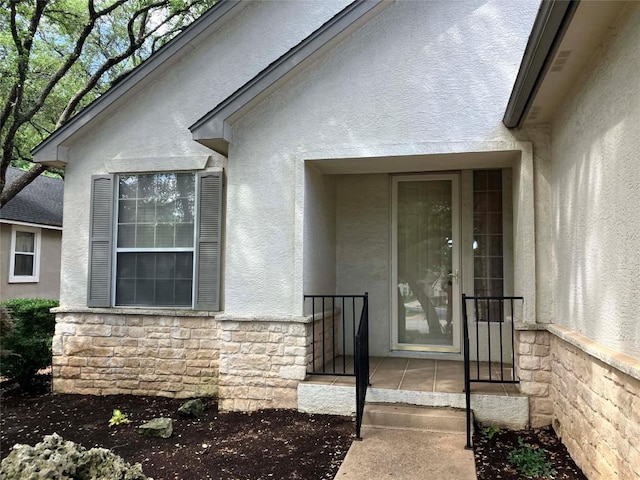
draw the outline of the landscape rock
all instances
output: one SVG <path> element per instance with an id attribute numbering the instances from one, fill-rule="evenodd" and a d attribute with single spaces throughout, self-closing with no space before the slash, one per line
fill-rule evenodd
<path id="1" fill-rule="evenodd" d="M 172 435 L 173 429 L 172 424 L 172 420 L 169 418 L 161 418 L 155 418 L 144 424 L 139 427 L 138 430 L 142 435 L 156 437 L 164 438 L 168 438 Z"/>
<path id="2" fill-rule="evenodd" d="M 120 457 L 103 448 L 93 448 L 88 450 L 81 446 L 70 441 L 66 441 L 56 433 L 45 436 L 43 441 L 33 446 L 17 444 L 0 465 L 0 480 L 140 480 L 147 479 L 138 463 L 132 466 Z"/>
<path id="3" fill-rule="evenodd" d="M 205 406 L 204 402 L 200 399 L 192 399 L 187 401 L 179 407 L 178 412 L 181 416 L 190 417 L 196 417 L 200 415 L 204 410 Z"/>

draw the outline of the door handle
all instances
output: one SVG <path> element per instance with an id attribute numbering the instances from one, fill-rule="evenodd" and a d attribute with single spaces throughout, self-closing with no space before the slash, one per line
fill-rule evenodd
<path id="1" fill-rule="evenodd" d="M 457 285 L 459 282 L 459 274 L 458 270 L 455 270 L 455 273 L 449 273 L 448 276 L 453 278 L 453 280 L 454 278 Z"/>

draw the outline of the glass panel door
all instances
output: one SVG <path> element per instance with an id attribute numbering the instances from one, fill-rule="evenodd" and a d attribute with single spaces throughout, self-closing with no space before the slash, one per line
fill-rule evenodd
<path id="1" fill-rule="evenodd" d="M 393 349 L 444 352 L 460 352 L 459 238 L 459 176 L 454 174 L 441 175 L 403 176 L 393 177 L 392 241 L 393 245 L 392 258 L 393 267 L 392 284 Z"/>

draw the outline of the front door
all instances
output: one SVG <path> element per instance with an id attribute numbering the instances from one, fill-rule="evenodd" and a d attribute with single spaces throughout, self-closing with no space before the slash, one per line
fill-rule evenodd
<path id="1" fill-rule="evenodd" d="M 391 287 L 392 309 L 392 350 L 460 353 L 460 295 L 459 188 L 459 174 L 437 174 L 431 175 L 408 175 L 392 177 L 392 283 Z"/>

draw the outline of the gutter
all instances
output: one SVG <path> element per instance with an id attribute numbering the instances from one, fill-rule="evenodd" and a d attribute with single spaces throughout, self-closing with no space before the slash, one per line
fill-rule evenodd
<path id="1" fill-rule="evenodd" d="M 567 30 L 580 1 L 581 0 L 542 0 L 523 57 L 503 119 L 504 125 L 508 128 L 517 128 L 521 127 L 549 68 L 556 52 Z"/>

